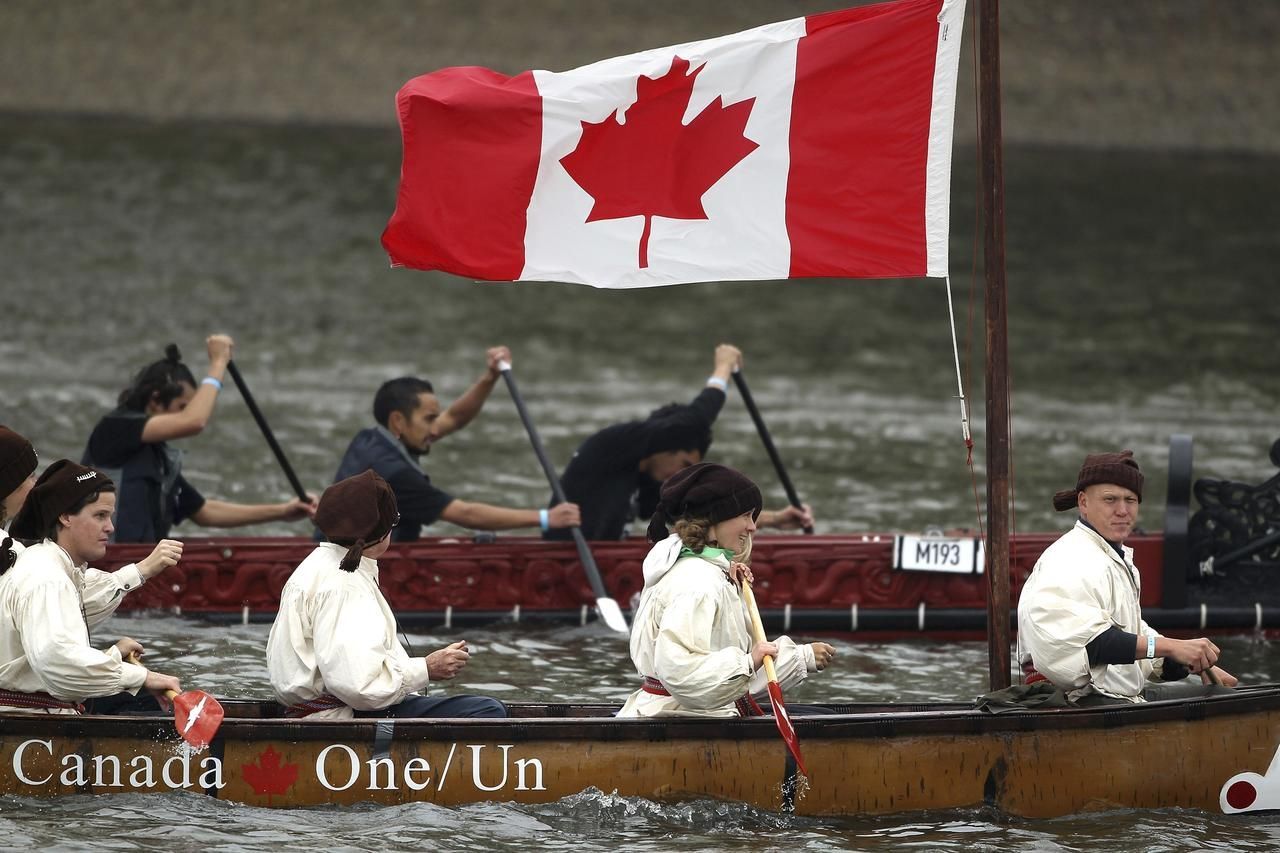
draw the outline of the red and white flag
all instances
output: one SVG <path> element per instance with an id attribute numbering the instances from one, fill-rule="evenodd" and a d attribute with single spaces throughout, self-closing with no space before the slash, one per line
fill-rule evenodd
<path id="1" fill-rule="evenodd" d="M 565 72 L 530 71 L 511 77 L 478 67 L 448 68 L 410 80 L 396 96 L 404 148 L 398 204 L 381 239 L 395 266 L 442 270 L 483 280 L 552 280 L 622 288 L 717 280 L 767 280 L 821 276 L 872 278 L 946 275 L 953 114 L 964 0 L 900 0 L 771 24 L 737 34 L 619 57 Z"/>

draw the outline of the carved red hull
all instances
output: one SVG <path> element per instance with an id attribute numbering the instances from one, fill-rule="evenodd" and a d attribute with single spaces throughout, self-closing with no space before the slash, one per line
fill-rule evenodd
<path id="1" fill-rule="evenodd" d="M 760 536 L 752 553 L 757 597 L 766 621 L 774 628 L 866 632 L 893 635 L 925 633 L 981 633 L 985 626 L 985 575 L 898 571 L 893 568 L 893 535 Z M 489 543 L 439 537 L 393 546 L 380 560 L 382 590 L 404 623 L 462 625 L 509 619 L 585 620 L 591 618 L 594 599 L 572 544 L 520 537 L 500 537 Z M 227 621 L 267 621 L 274 617 L 282 587 L 292 571 L 315 545 L 302 538 L 188 539 L 182 562 L 128 597 L 121 610 L 157 609 Z M 592 544 L 607 590 L 626 611 L 642 586 L 641 564 L 648 545 L 638 540 Z M 1195 599 L 1171 610 L 1162 600 L 1162 536 L 1150 535 L 1132 539 L 1143 574 L 1143 608 L 1165 608 L 1165 625 L 1192 630 L 1199 628 L 1201 606 Z M 1011 550 L 1011 587 L 1014 600 L 1040 554 L 1060 533 L 1015 535 Z M 1217 604 L 1206 628 L 1233 629 L 1272 627 L 1274 608 L 1263 610 L 1246 601 L 1234 602 L 1234 624 L 1221 624 L 1225 610 Z M 151 550 L 146 545 L 113 545 L 101 567 L 109 570 L 143 557 Z M 1254 609 L 1268 624 L 1254 625 Z"/>

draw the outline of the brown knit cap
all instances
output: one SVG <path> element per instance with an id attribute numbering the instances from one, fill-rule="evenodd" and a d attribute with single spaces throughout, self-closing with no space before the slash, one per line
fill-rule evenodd
<path id="1" fill-rule="evenodd" d="M 1099 484 L 1111 484 L 1123 487 L 1133 491 L 1141 503 L 1144 478 L 1130 449 L 1119 452 L 1092 454 L 1087 456 L 1079 472 L 1075 488 L 1059 491 L 1053 497 L 1054 508 L 1058 511 L 1068 511 L 1078 506 L 1078 493 L 1089 486 Z"/>
<path id="2" fill-rule="evenodd" d="M 39 477 L 10 527 L 10 533 L 14 538 L 29 541 L 41 539 L 55 520 L 86 497 L 99 492 L 116 490 L 113 481 L 100 471 L 86 467 L 67 459 L 60 459 L 51 464 Z"/>
<path id="3" fill-rule="evenodd" d="M 366 545 L 378 542 L 388 534 L 399 520 L 396 500 L 393 490 L 383 478 L 370 469 L 329 486 L 321 496 L 315 516 L 315 523 L 329 540 L 336 544 L 350 546 L 340 566 L 345 571 L 355 571 Z"/>
<path id="4" fill-rule="evenodd" d="M 696 518 L 707 519 L 714 524 L 751 511 L 754 518 L 758 518 L 763 508 L 763 497 L 757 485 L 739 471 L 714 463 L 700 463 L 685 468 L 668 478 L 661 487 L 660 500 L 648 527 L 648 537 L 651 542 L 657 542 L 667 537 L 666 524 L 681 518 Z"/>
<path id="5" fill-rule="evenodd" d="M 0 500 L 7 498 L 35 471 L 38 463 L 36 454 L 30 441 L 8 427 L 0 425 Z"/>

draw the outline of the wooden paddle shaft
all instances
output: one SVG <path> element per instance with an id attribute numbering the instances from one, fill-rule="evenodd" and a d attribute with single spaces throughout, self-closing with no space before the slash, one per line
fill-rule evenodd
<path id="1" fill-rule="evenodd" d="M 552 491 L 554 500 L 557 504 L 564 503 L 566 499 L 558 474 L 550 462 L 531 417 L 520 393 L 510 365 L 504 361 L 500 366 L 501 373 L 506 383 L 514 404 L 525 428 L 536 456 Z M 606 589 L 600 572 L 580 527 L 575 526 L 570 529 L 587 578 L 595 596 L 599 599 L 610 597 Z"/>
<path id="2" fill-rule="evenodd" d="M 751 620 L 753 637 L 757 643 L 767 642 L 767 637 L 764 631 L 760 615 L 750 583 L 744 578 L 742 582 L 742 594 Z M 762 659 L 767 679 L 771 682 L 777 683 L 777 678 L 773 658 L 767 655 Z"/>
<path id="3" fill-rule="evenodd" d="M 234 361 L 228 361 L 227 368 L 243 399 L 299 500 L 308 502 L 308 496 L 271 429 L 244 381 Z"/>
<path id="4" fill-rule="evenodd" d="M 798 509 L 802 508 L 802 503 L 785 467 L 743 375 L 740 370 L 734 369 L 732 376 L 750 416 L 755 424 L 763 445 L 774 466 L 790 504 Z M 805 526 L 802 531 L 809 536 L 815 532 L 813 526 Z"/>

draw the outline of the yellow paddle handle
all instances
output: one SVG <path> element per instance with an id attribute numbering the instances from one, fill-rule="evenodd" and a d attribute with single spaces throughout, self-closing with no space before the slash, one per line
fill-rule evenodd
<path id="1" fill-rule="evenodd" d="M 141 666 L 143 665 L 136 652 L 130 652 L 126 659 L 130 663 Z M 171 701 L 180 694 L 171 689 L 167 689 L 164 691 L 166 697 Z"/>
<path id="2" fill-rule="evenodd" d="M 764 630 L 750 582 L 743 578 L 742 583 L 742 595 L 747 608 L 751 623 L 754 640 L 758 643 L 767 642 L 767 637 Z M 772 656 L 765 655 L 763 659 L 763 664 L 768 681 L 777 683 L 777 677 Z"/>

